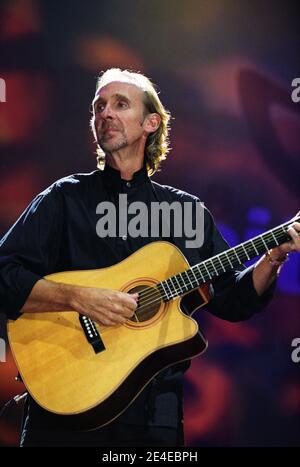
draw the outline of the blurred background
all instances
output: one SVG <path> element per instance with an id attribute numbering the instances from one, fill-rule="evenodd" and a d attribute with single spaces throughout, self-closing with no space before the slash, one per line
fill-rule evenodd
<path id="1" fill-rule="evenodd" d="M 300 19 L 295 3 L 282 1 L 210 0 L 112 0 L 108 2 L 100 0 L 0 0 L 0 77 L 6 82 L 6 102 L 0 102 L 0 237 L 10 227 L 33 197 L 56 179 L 72 173 L 95 170 L 95 149 L 89 129 L 90 106 L 98 73 L 111 66 L 142 71 L 159 86 L 162 100 L 173 116 L 171 133 L 172 151 L 153 180 L 179 188 L 199 196 L 212 211 L 222 232 L 232 246 L 291 218 L 299 211 L 300 149 L 300 105 L 291 101 L 292 80 L 300 75 Z M 188 446 L 300 446 L 300 364 L 292 361 L 292 340 L 300 336 L 300 255 L 291 255 L 279 278 L 276 296 L 266 311 L 246 322 L 231 324 L 198 311 L 197 319 L 209 342 L 209 348 L 203 356 L 194 360 L 186 378 L 185 417 L 186 439 Z M 8 345 L 0 363 L 0 405 L 23 389 L 21 384 L 14 381 L 16 371 Z M 18 445 L 21 406 L 8 410 L 0 419 L 0 444 L 5 447 Z M 1 348 L 6 341 L 5 320 L 1 315 L 0 328 Z"/>

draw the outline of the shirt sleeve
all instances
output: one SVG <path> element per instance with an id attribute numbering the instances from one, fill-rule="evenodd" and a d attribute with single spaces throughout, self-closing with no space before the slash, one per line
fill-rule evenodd
<path id="1" fill-rule="evenodd" d="M 59 232 L 61 228 L 60 205 L 56 188 L 53 186 L 37 196 L 27 208 L 16 222 L 0 241 L 0 311 L 5 313 L 9 319 L 16 319 L 20 314 L 19 312 L 29 295 L 35 283 L 45 275 L 53 272 L 55 262 L 58 256 L 59 246 Z"/>
<path id="2" fill-rule="evenodd" d="M 237 270 L 226 273 L 214 280 L 212 284 L 213 296 L 212 300 L 206 305 L 206 309 L 214 315 L 222 319 L 234 322 L 248 319 L 253 315 L 261 311 L 272 299 L 276 285 L 275 280 L 272 284 L 262 295 L 258 295 L 253 284 L 253 274 L 254 264 L 246 269 L 243 265 Z M 207 258 L 218 254 L 230 248 L 228 244 L 224 239 L 215 224 L 211 214 L 207 209 L 205 220 L 205 254 Z"/>

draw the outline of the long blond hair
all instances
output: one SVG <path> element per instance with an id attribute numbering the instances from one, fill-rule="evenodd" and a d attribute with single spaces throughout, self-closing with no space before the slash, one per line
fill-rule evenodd
<path id="1" fill-rule="evenodd" d="M 145 147 L 145 161 L 148 174 L 150 177 L 158 170 L 161 163 L 166 157 L 170 149 L 169 144 L 169 132 L 170 128 L 169 124 L 171 116 L 169 111 L 165 108 L 160 100 L 155 86 L 150 79 L 141 73 L 127 70 L 122 70 L 118 68 L 112 68 L 102 73 L 97 80 L 96 91 L 100 88 L 111 82 L 116 81 L 126 82 L 137 86 L 143 90 L 143 102 L 145 109 L 145 115 L 149 113 L 156 113 L 160 115 L 161 119 L 160 125 L 156 131 L 148 135 Z M 97 143 L 97 167 L 102 171 L 105 165 L 105 153 Z M 91 122 L 91 129 L 96 139 L 93 116 Z"/>

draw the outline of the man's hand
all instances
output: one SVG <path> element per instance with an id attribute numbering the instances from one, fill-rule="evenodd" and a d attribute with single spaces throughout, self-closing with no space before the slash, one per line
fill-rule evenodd
<path id="1" fill-rule="evenodd" d="M 128 319 L 134 315 L 134 312 L 137 307 L 138 294 L 129 294 L 109 289 L 82 287 L 77 287 L 71 301 L 72 309 L 82 314 L 87 316 L 94 321 L 105 326 L 111 326 L 125 323 Z"/>
<path id="2" fill-rule="evenodd" d="M 272 249 L 272 258 L 276 260 L 280 259 L 288 253 L 293 252 L 300 252 L 300 222 L 294 222 L 288 229 L 287 231 L 291 238 L 291 240 L 282 244 L 282 245 Z M 300 216 L 300 210 L 297 215 L 296 215 L 294 219 L 295 219 Z"/>
<path id="3" fill-rule="evenodd" d="M 265 255 L 257 262 L 253 271 L 253 284 L 258 295 L 262 295 L 270 286 L 275 279 L 283 263 L 287 257 L 287 254 L 294 251 L 296 252 L 300 252 L 300 222 L 295 221 L 288 229 L 287 231 L 291 238 L 291 240 L 282 244 L 272 249 L 269 255 Z M 299 217 L 300 211 L 295 218 Z"/>
<path id="4" fill-rule="evenodd" d="M 98 323 L 107 326 L 122 324 L 132 317 L 137 306 L 138 294 L 129 294 L 110 289 L 86 287 L 53 282 L 46 279 L 40 279 L 34 286 L 26 302 L 20 312 L 28 313 L 56 311 L 76 311 L 83 315 L 87 316 Z"/>

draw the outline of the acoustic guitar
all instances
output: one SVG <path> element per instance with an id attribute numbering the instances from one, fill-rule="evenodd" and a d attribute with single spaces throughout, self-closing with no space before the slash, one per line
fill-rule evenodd
<path id="1" fill-rule="evenodd" d="M 16 320 L 8 322 L 9 341 L 20 375 L 30 394 L 39 405 L 48 411 L 61 415 L 59 424 L 61 428 L 81 429 L 90 430 L 107 424 L 123 412 L 157 373 L 175 363 L 190 359 L 202 353 L 207 348 L 207 343 L 192 315 L 196 309 L 207 303 L 210 297 L 210 284 L 212 280 L 264 252 L 290 239 L 286 229 L 299 217 L 191 267 L 179 249 L 172 244 L 164 241 L 150 243 L 116 265 L 104 269 L 61 272 L 45 276 L 47 280 L 80 286 L 109 288 L 131 293 L 139 292 L 138 305 L 134 316 L 124 324 L 110 327 L 98 325 L 88 318 L 73 311 L 25 313 Z"/>

